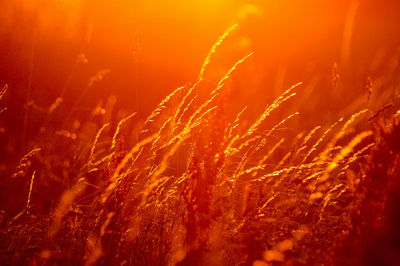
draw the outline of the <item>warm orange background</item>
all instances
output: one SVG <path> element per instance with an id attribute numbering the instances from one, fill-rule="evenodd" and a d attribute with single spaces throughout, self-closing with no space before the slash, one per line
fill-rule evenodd
<path id="1" fill-rule="evenodd" d="M 213 83 L 238 59 L 253 50 L 256 54 L 242 66 L 234 78 L 232 102 L 240 101 L 241 106 L 249 104 L 251 108 L 260 108 L 288 86 L 299 81 L 310 81 L 316 77 L 329 79 L 333 63 L 337 62 L 344 78 L 348 76 L 355 86 L 362 86 L 366 75 L 373 75 L 373 62 L 390 58 L 400 42 L 400 5 L 398 1 L 359 1 L 339 0 L 331 1 L 309 0 L 258 1 L 220 0 L 156 0 L 136 1 L 74 0 L 42 1 L 14 0 L 0 4 L 0 84 L 8 83 L 10 88 L 7 98 L 10 103 L 8 115 L 17 129 L 22 119 L 21 108 L 27 98 L 27 88 L 31 88 L 29 99 L 39 106 L 47 107 L 61 94 L 64 99 L 64 108 L 68 109 L 81 97 L 76 115 L 87 113 L 99 99 L 105 99 L 110 95 L 116 95 L 120 106 L 145 114 L 152 110 L 158 101 L 176 87 L 196 80 L 201 64 L 208 51 L 219 35 L 237 21 L 240 26 L 219 49 L 206 75 Z M 110 75 L 87 91 L 83 91 L 89 78 L 102 69 L 111 69 Z M 89 62 L 74 67 L 77 57 L 82 52 Z M 331 112 L 335 112 L 341 107 L 338 103 Z M 329 97 L 324 94 L 317 97 Z"/>

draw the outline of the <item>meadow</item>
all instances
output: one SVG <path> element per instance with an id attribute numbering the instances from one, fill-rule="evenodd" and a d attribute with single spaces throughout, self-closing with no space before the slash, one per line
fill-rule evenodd
<path id="1" fill-rule="evenodd" d="M 7 99 L 13 87 L 0 83 L 0 133 L 2 137 L 0 213 L 0 263 L 6 265 L 328 265 L 396 265 L 400 260 L 398 223 L 400 207 L 400 97 L 400 54 L 398 48 L 379 54 L 356 72 L 347 61 L 345 44 L 343 58 L 301 80 L 290 80 L 290 85 L 282 83 L 266 96 L 257 91 L 256 97 L 266 98 L 269 102 L 261 108 L 237 97 L 237 82 L 251 87 L 252 81 L 243 80 L 243 71 L 257 56 L 257 50 L 235 56 L 234 62 L 222 72 L 213 73 L 218 56 L 227 49 L 240 24 L 234 24 L 223 33 L 212 46 L 201 65 L 197 79 L 171 90 L 148 114 L 118 105 L 118 98 L 109 96 L 91 101 L 91 108 L 75 116 L 85 98 L 81 95 L 70 96 L 73 102 L 65 106 L 62 93 L 46 106 L 30 97 L 16 105 L 24 113 L 29 108 L 32 113 L 24 116 L 24 124 L 18 132 L 8 131 L 14 124 L 12 116 L 7 116 L 8 109 L 16 110 Z M 85 79 L 84 93 L 89 93 L 108 76 L 110 70 L 104 69 Z M 76 59 L 76 65 L 85 64 L 86 56 L 81 52 Z M 14 135 L 23 136 L 23 143 L 12 139 Z M 247 95 L 243 89 L 239 95 Z"/>

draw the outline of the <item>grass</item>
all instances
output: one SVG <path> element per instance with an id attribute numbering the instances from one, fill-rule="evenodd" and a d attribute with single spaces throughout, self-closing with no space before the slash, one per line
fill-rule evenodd
<path id="1" fill-rule="evenodd" d="M 397 104 L 383 105 L 376 97 L 373 105 L 382 108 L 361 109 L 360 98 L 371 103 L 374 92 L 371 78 L 367 79 L 366 92 L 349 105 L 358 107 L 343 117 L 336 117 L 333 123 L 316 124 L 309 129 L 301 126 L 302 113 L 292 109 L 301 104 L 308 104 L 306 96 L 297 95 L 308 84 L 297 83 L 285 91 L 256 117 L 246 118 L 246 107 L 242 105 L 235 115 L 229 114 L 230 88 L 227 83 L 239 68 L 254 54 L 250 54 L 237 61 L 215 85 L 206 80 L 207 66 L 223 41 L 234 30 L 235 26 L 224 33 L 212 48 L 201 69 L 198 81 L 193 84 L 177 88 L 162 101 L 142 124 L 133 113 L 119 121 L 83 125 L 70 130 L 60 129 L 45 140 L 38 139 L 3 182 L 11 192 L 1 197 L 7 204 L 2 204 L 0 260 L 5 264 L 66 265 L 343 265 L 362 265 L 375 260 L 390 262 L 391 246 L 387 241 L 383 254 L 375 244 L 378 239 L 384 243 L 392 229 L 392 215 L 396 210 L 396 192 L 399 172 L 399 113 Z M 338 66 L 334 64 L 331 85 L 334 90 L 340 81 Z M 129 131 L 130 126 L 136 123 L 139 130 L 135 139 Z M 49 115 L 63 102 L 57 97 L 57 104 L 50 108 Z M 0 101 L 7 90 L 5 86 L 0 93 Z M 200 88 L 209 92 L 205 98 Z M 378 237 L 375 233 L 388 231 Z M 13 197 L 18 200 L 12 204 Z"/>

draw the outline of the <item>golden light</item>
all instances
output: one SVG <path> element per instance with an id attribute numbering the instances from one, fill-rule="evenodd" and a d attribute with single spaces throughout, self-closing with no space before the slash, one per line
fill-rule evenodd
<path id="1" fill-rule="evenodd" d="M 0 264 L 23 265 L 220 265 L 362 265 L 399 264 L 397 216 L 400 209 L 400 2 L 395 0 L 90 0 L 0 0 L 0 241 L 0 260 Z"/>

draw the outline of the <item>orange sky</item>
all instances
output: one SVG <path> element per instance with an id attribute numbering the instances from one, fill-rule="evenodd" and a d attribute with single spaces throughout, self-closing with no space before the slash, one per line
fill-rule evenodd
<path id="1" fill-rule="evenodd" d="M 2 4 L 0 20 L 4 26 L 0 31 L 0 39 L 3 50 L 0 58 L 3 63 L 1 81 L 24 87 L 28 75 L 30 55 L 34 50 L 34 67 L 33 84 L 39 87 L 36 91 L 46 105 L 59 94 L 67 79 L 77 55 L 84 51 L 89 63 L 78 70 L 70 86 L 70 91 L 79 90 L 87 81 L 87 77 L 104 68 L 111 69 L 111 77 L 99 90 L 100 97 L 113 94 L 132 97 L 137 105 L 142 101 L 156 102 L 175 87 L 195 80 L 203 60 L 211 46 L 221 33 L 234 23 L 239 22 L 239 28 L 226 42 L 210 67 L 210 79 L 217 79 L 233 62 L 250 51 L 256 52 L 253 60 L 244 69 L 252 72 L 247 82 L 255 91 L 275 86 L 279 78 L 289 84 L 304 78 L 318 67 L 328 69 L 341 58 L 344 31 L 351 1 L 347 0 L 326 1 L 312 0 L 307 1 L 293 0 L 274 1 L 204 0 L 156 0 L 140 1 L 78 0 L 39 1 L 17 0 Z M 360 1 L 354 19 L 351 43 L 351 54 L 354 60 L 368 60 L 381 48 L 399 45 L 398 15 L 400 8 L 396 1 Z M 43 98 L 44 91 L 50 99 Z"/>

